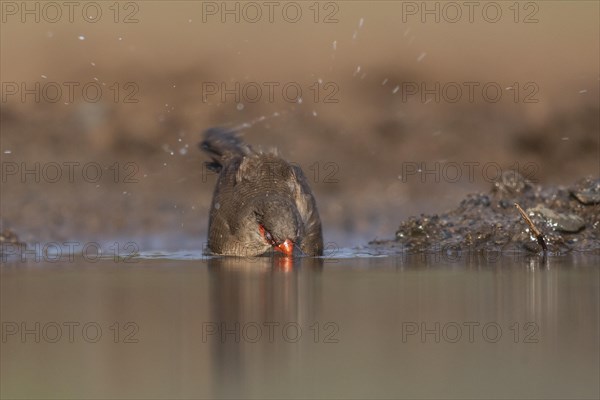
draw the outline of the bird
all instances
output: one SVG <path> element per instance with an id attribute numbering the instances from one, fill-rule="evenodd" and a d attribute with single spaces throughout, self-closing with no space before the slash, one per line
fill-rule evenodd
<path id="1" fill-rule="evenodd" d="M 209 254 L 218 255 L 250 257 L 272 254 L 278 254 L 289 257 L 301 255 L 310 256 L 321 256 L 323 252 L 322 226 L 314 196 L 309 186 L 307 178 L 299 166 L 288 162 L 279 156 L 277 150 L 257 151 L 242 140 L 236 131 L 220 127 L 205 130 L 203 141 L 198 145 L 212 160 L 205 162 L 206 169 L 218 173 L 217 181 L 210 209 L 207 248 Z"/>

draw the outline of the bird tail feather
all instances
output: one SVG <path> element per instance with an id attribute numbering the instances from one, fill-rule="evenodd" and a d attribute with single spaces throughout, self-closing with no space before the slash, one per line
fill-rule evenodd
<path id="1" fill-rule="evenodd" d="M 236 157 L 247 155 L 251 153 L 251 148 L 246 144 L 243 141 L 235 131 L 230 130 L 223 128 L 218 127 L 208 129 L 204 135 L 204 139 L 198 146 L 210 156 L 212 160 L 205 163 L 208 169 L 219 173 L 227 161 Z"/>

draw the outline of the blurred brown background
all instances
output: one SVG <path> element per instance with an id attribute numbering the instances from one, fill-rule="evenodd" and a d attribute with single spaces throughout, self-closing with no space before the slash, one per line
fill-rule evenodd
<path id="1" fill-rule="evenodd" d="M 541 183 L 569 185 L 584 175 L 599 175 L 599 2 L 589 1 L 515 2 L 476 2 L 471 21 L 463 2 L 426 2 L 428 8 L 439 14 L 423 14 L 424 2 L 362 1 L 277 3 L 270 23 L 266 3 L 256 2 L 264 15 L 252 24 L 256 9 L 244 2 L 145 1 L 137 2 L 98 2 L 99 8 L 88 8 L 90 23 L 81 15 L 86 3 L 78 3 L 71 23 L 66 7 L 56 23 L 54 10 L 37 1 L 26 3 L 39 16 L 23 14 L 20 2 L 2 2 L 0 75 L 2 83 L 0 155 L 3 163 L 1 215 L 2 226 L 14 229 L 25 241 L 134 239 L 143 248 L 199 248 L 205 240 L 208 209 L 216 177 L 202 172 L 203 155 L 196 149 L 203 130 L 214 125 L 241 127 L 248 143 L 278 147 L 286 158 L 299 163 L 311 178 L 323 221 L 326 239 L 345 247 L 392 236 L 400 220 L 416 213 L 441 211 L 452 206 L 467 193 L 489 188 L 495 169 L 483 170 L 483 166 L 517 167 Z M 50 163 L 98 163 L 104 170 L 99 182 L 87 182 L 76 167 L 74 182 L 68 182 L 66 167 L 57 183 L 44 178 L 42 169 Z M 265 81 L 278 83 L 272 102 L 264 89 L 261 99 L 253 103 L 254 92 L 241 93 L 240 101 L 220 93 L 204 97 L 207 87 L 264 87 Z M 454 82 L 464 89 L 461 97 L 453 103 L 454 92 L 438 90 L 439 102 L 434 95 L 408 94 L 405 89 L 423 84 L 434 89 L 436 81 L 450 90 Z M 292 82 L 302 89 L 302 100 L 286 101 L 280 88 Z M 80 90 L 88 83 L 103 88 L 99 102 L 87 101 Z M 502 87 L 501 99 L 493 103 L 481 95 L 482 86 Z M 462 179 L 442 171 L 449 162 L 462 165 Z M 415 165 L 440 171 L 431 175 L 406 174 Z M 239 23 L 232 13 L 222 22 L 221 7 L 238 8 Z M 35 173 L 23 176 L 23 167 L 35 169 L 40 162 L 40 183 L 34 181 Z M 303 13 L 297 23 L 288 22 L 281 11 L 286 7 L 288 20 L 297 8 Z M 53 104 L 52 83 L 63 88 L 62 96 Z M 465 82 L 475 82 L 474 101 L 469 101 Z M 66 82 L 75 82 L 74 99 L 69 103 Z M 471 181 L 464 163 L 478 163 Z M 40 94 L 22 96 L 22 84 Z M 128 93 L 137 103 L 124 102 Z M 324 102 L 327 94 L 338 103 Z M 489 21 L 500 10 L 497 23 Z"/>

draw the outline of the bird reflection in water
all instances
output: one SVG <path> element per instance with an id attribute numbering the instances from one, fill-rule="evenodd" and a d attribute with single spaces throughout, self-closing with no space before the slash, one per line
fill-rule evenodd
<path id="1" fill-rule="evenodd" d="M 274 263 L 274 268 L 275 270 L 288 273 L 292 271 L 294 264 L 294 258 L 292 257 L 277 257 L 273 259 Z"/>
<path id="2" fill-rule="evenodd" d="M 211 281 L 209 287 L 210 320 L 216 332 L 205 342 L 210 348 L 212 370 L 215 374 L 214 380 L 216 397 L 247 393 L 249 383 L 261 378 L 274 365 L 293 365 L 300 343 L 291 343 L 282 336 L 282 330 L 288 323 L 301 327 L 305 336 L 309 335 L 309 327 L 318 317 L 321 302 L 320 283 L 323 259 L 308 257 L 290 257 L 274 255 L 269 257 L 222 257 L 209 259 L 208 268 Z"/>

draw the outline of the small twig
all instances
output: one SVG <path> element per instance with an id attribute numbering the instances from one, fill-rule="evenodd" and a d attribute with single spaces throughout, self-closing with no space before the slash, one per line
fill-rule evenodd
<path id="1" fill-rule="evenodd" d="M 535 226 L 533 222 L 526 213 L 520 206 L 518 203 L 513 203 L 519 212 L 521 216 L 525 221 L 529 227 L 536 238 L 538 243 L 540 244 L 545 253 L 548 251 L 547 246 L 545 242 L 545 238 L 542 232 Z"/>

